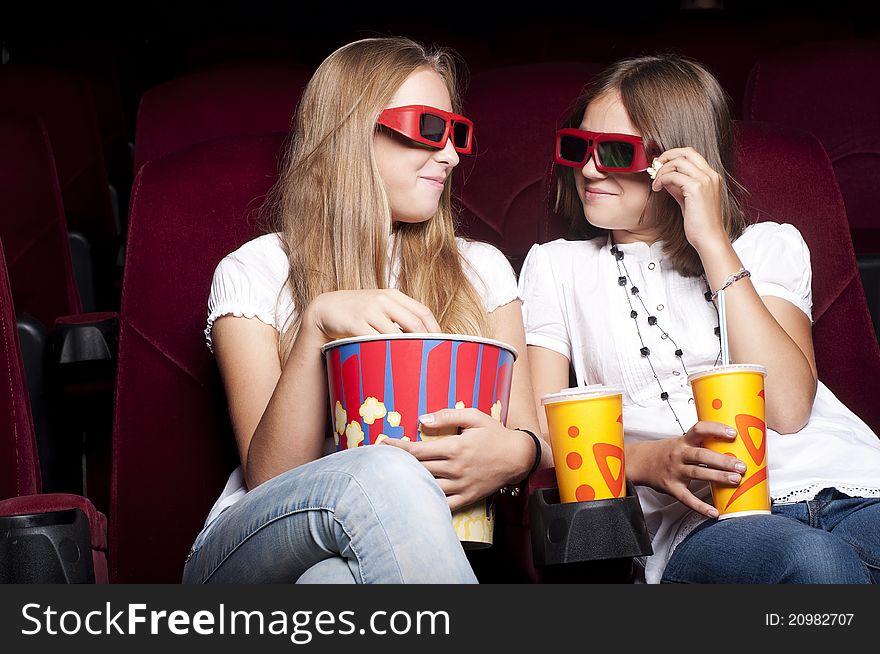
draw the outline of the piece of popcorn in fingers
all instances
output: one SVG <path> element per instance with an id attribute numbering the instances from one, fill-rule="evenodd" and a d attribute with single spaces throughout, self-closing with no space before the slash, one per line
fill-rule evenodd
<path id="1" fill-rule="evenodd" d="M 646 171 L 652 180 L 655 179 L 659 171 L 663 164 L 658 158 L 654 158 L 650 167 Z"/>

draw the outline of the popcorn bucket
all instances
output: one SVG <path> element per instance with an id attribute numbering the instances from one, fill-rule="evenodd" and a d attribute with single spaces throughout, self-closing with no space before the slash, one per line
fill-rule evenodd
<path id="1" fill-rule="evenodd" d="M 501 342 L 479 337 L 444 334 L 403 333 L 349 338 L 334 341 L 323 346 L 328 375 L 331 419 L 337 451 L 378 443 L 387 437 L 415 441 L 437 438 L 421 434 L 418 416 L 442 409 L 474 407 L 506 424 L 513 366 L 517 354 L 512 347 Z M 453 513 L 453 525 L 464 547 L 481 548 L 492 545 L 495 514 L 494 496 L 489 497 Z"/>

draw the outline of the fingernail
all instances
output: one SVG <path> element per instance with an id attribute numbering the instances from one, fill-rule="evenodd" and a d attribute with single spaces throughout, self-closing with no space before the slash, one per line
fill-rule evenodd
<path id="1" fill-rule="evenodd" d="M 737 471 L 741 473 L 745 473 L 747 469 L 747 468 L 746 464 L 740 461 L 736 463 L 734 467 Z"/>
<path id="2" fill-rule="evenodd" d="M 419 420 L 421 424 L 425 425 L 434 423 L 434 416 L 430 414 L 426 414 L 419 417 Z"/>
<path id="3" fill-rule="evenodd" d="M 737 434 L 737 430 L 733 428 L 729 427 L 727 427 L 725 431 L 726 431 L 727 435 L 732 436 L 736 436 Z"/>
<path id="4" fill-rule="evenodd" d="M 728 475 L 728 479 L 731 483 L 738 484 L 739 484 L 741 480 L 741 476 L 740 475 L 732 473 Z"/>
<path id="5" fill-rule="evenodd" d="M 719 512 L 715 508 L 711 508 L 708 512 L 709 517 L 712 518 L 716 518 L 719 516 Z"/>

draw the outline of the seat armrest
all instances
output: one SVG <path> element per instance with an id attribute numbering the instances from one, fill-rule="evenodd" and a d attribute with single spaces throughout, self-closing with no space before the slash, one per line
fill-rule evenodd
<path id="1" fill-rule="evenodd" d="M 89 501 L 81 496 L 62 494 L 19 496 L 0 502 L 0 583 L 90 583 L 107 581 L 107 524 L 105 516 L 97 511 Z"/>

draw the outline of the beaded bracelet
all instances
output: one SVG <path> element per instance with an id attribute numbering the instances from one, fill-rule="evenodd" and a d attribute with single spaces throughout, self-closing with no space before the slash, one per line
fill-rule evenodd
<path id="1" fill-rule="evenodd" d="M 717 298 L 718 293 L 726 289 L 736 282 L 744 278 L 750 277 L 750 272 L 744 268 L 742 268 L 736 272 L 730 275 L 726 280 L 722 287 L 712 293 L 711 297 L 713 300 Z"/>

